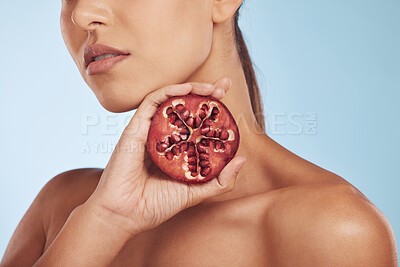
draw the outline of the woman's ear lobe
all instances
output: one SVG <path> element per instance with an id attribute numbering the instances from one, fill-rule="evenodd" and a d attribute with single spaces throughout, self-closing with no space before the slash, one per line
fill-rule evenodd
<path id="1" fill-rule="evenodd" d="M 222 23 L 228 20 L 234 15 L 236 11 L 240 6 L 242 4 L 243 0 L 213 0 L 213 10 L 212 19 L 214 23 Z"/>

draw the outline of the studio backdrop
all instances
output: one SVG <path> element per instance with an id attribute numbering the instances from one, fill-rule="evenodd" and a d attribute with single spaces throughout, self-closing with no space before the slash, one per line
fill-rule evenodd
<path id="1" fill-rule="evenodd" d="M 268 0 L 246 0 L 241 13 L 240 24 L 253 59 L 262 92 L 268 135 L 285 147 L 300 156 L 345 178 L 363 192 L 388 218 L 396 234 L 396 239 L 400 241 L 400 158 L 400 128 L 399 124 L 400 106 L 400 0 L 307 0 L 272 1 Z M 0 253 L 2 257 L 13 231 L 35 197 L 48 180 L 66 170 L 83 167 L 105 167 L 122 130 L 134 112 L 115 114 L 105 111 L 82 79 L 63 42 L 60 31 L 59 18 L 61 1 L 44 0 L 40 1 L 14 0 L 1 2 L 0 31 L 1 62 L 0 69 Z"/>

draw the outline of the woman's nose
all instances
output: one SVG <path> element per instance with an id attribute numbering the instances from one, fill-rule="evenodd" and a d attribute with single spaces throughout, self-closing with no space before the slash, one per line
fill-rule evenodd
<path id="1" fill-rule="evenodd" d="M 103 0 L 78 0 L 72 12 L 71 17 L 74 24 L 80 28 L 85 31 L 93 31 L 100 25 L 109 25 L 111 22 L 112 14 L 111 9 L 107 2 Z"/>

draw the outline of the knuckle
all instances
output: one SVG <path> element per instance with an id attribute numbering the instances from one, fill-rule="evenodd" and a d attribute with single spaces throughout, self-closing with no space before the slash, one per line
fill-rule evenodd
<path id="1" fill-rule="evenodd" d="M 160 103 L 155 94 L 151 94 L 149 97 L 150 103 L 152 106 L 157 107 L 158 107 L 158 106 Z"/>
<path id="2" fill-rule="evenodd" d="M 235 186 L 236 185 L 232 182 L 231 182 L 227 184 L 226 187 L 226 191 L 229 192 L 233 190 Z"/>
<path id="3" fill-rule="evenodd" d="M 182 86 L 182 84 L 171 84 L 173 85 L 168 85 L 164 87 L 161 88 L 160 91 L 165 91 L 163 92 L 167 95 L 171 93 L 173 91 L 180 86 Z"/>
<path id="4" fill-rule="evenodd" d="M 228 192 L 232 191 L 235 187 L 235 179 L 231 179 L 228 183 L 223 186 L 223 191 Z"/>
<path id="5" fill-rule="evenodd" d="M 220 178 L 221 180 L 221 176 L 217 178 L 215 178 L 215 184 L 216 190 L 222 193 L 227 191 L 228 190 L 227 186 L 229 185 L 223 185 L 225 184 L 221 183 Z"/>
<path id="6" fill-rule="evenodd" d="M 154 105 L 157 101 L 156 102 L 157 97 L 156 99 L 156 95 L 158 91 L 159 90 L 152 92 L 148 94 L 145 98 L 143 102 L 148 103 L 146 104 Z"/>

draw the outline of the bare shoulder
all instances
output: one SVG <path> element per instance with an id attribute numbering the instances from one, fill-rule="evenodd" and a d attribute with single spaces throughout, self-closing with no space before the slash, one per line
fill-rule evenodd
<path id="1" fill-rule="evenodd" d="M 93 192 L 96 187 L 103 169 L 84 168 L 86 169 L 77 169 L 64 172 L 51 179 L 41 190 L 32 203 L 15 230 L 1 262 L 0 266 L 28 266 L 33 264 L 40 257 L 47 247 L 55 237 L 74 208 L 85 202 Z"/>
<path id="2" fill-rule="evenodd" d="M 51 179 L 43 188 L 39 194 L 38 197 L 40 196 L 43 200 L 42 202 L 46 203 L 46 207 L 50 213 L 51 212 L 60 211 L 60 207 L 67 212 L 72 210 L 79 205 L 85 202 L 93 192 L 97 185 L 101 176 L 103 169 L 95 168 L 83 168 L 81 169 L 76 169 L 67 171 L 60 174 Z"/>
<path id="3" fill-rule="evenodd" d="M 72 211 L 78 206 L 84 203 L 90 196 L 96 188 L 102 173 L 103 169 L 93 168 L 83 168 L 81 169 L 76 169 L 64 172 L 51 179 L 44 187 L 41 193 L 43 198 L 42 202 L 46 211 L 46 215 L 47 221 L 45 222 L 46 236 L 46 240 L 45 249 L 49 246 L 59 232 Z"/>
<path id="4" fill-rule="evenodd" d="M 362 193 L 349 183 L 337 182 L 316 184 L 289 187 L 272 192 L 272 202 L 269 206 L 265 221 L 266 232 L 268 236 L 268 246 L 273 246 L 271 257 L 276 266 L 397 266 L 398 259 L 393 231 L 388 221 L 381 211 L 370 202 Z"/>

